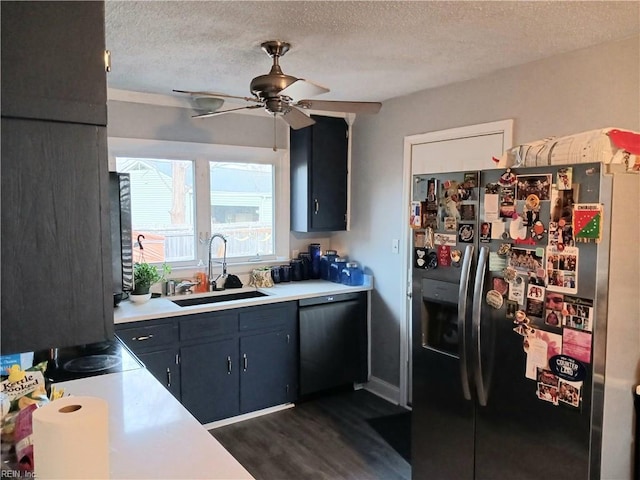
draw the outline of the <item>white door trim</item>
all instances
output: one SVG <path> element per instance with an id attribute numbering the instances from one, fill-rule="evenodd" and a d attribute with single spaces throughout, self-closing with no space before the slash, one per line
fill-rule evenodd
<path id="1" fill-rule="evenodd" d="M 412 184 L 412 151 L 414 145 L 437 141 L 452 140 L 482 135 L 501 133 L 503 134 L 505 150 L 511 147 L 513 143 L 513 119 L 497 121 L 407 136 L 404 137 L 402 212 L 406 212 L 408 218 Z M 411 384 L 410 380 L 411 368 L 411 295 L 412 289 L 411 272 L 412 258 L 409 231 L 409 227 L 401 229 L 400 258 L 403 258 L 402 276 L 405 280 L 405 301 L 403 305 L 401 315 L 402 321 L 400 327 L 400 369 L 399 404 L 406 407 L 409 401 Z"/>

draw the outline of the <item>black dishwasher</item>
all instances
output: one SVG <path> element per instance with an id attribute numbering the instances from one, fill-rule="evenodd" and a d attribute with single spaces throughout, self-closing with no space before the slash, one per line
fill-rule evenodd
<path id="1" fill-rule="evenodd" d="M 330 295 L 299 300 L 300 371 L 300 395 L 305 395 L 348 384 L 367 382 L 368 376 L 367 292 L 357 292 L 344 294 Z"/>

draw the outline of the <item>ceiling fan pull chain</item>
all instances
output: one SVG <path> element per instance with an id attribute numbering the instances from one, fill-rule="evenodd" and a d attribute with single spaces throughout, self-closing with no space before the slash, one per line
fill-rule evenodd
<path id="1" fill-rule="evenodd" d="M 274 112 L 273 117 L 273 143 L 273 151 L 276 152 L 277 150 L 277 146 L 276 127 L 277 127 L 276 122 L 276 116 Z"/>

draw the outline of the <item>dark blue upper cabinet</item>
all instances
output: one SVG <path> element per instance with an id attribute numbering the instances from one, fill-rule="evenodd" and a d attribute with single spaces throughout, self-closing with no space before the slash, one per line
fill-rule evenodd
<path id="1" fill-rule="evenodd" d="M 2 186 L 2 292 L 2 350 L 4 354 L 99 342 L 113 335 L 113 316 L 106 118 L 106 74 L 104 64 L 104 2 L 20 2 L 2 1 L 1 7 Z"/>
<path id="2" fill-rule="evenodd" d="M 347 208 L 348 126 L 343 118 L 312 116 L 316 123 L 312 126 L 297 130 L 290 129 L 291 230 L 301 232 L 346 231 Z"/>
<path id="3" fill-rule="evenodd" d="M 2 113 L 3 117 L 16 117 L 90 124 L 103 126 L 107 124 L 106 92 L 104 2 L 96 1 L 54 1 L 50 2 L 12 1 L 2 1 L 1 6 L 1 50 Z"/>

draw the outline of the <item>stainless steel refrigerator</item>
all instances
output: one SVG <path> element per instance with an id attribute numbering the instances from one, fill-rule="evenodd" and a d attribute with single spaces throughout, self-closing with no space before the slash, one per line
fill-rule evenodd
<path id="1" fill-rule="evenodd" d="M 638 209 L 637 192 L 635 205 L 624 205 L 624 194 L 613 204 L 614 190 L 620 184 L 638 190 L 638 177 L 611 175 L 602 164 L 577 164 L 573 165 L 414 175 L 410 219 L 413 240 L 412 325 L 412 466 L 414 479 L 528 479 L 553 478 L 572 479 L 601 478 L 607 322 L 611 300 L 608 288 L 615 273 L 609 270 L 612 218 Z M 630 262 L 638 262 L 637 237 L 627 253 Z M 638 323 L 637 312 L 629 320 Z"/>

